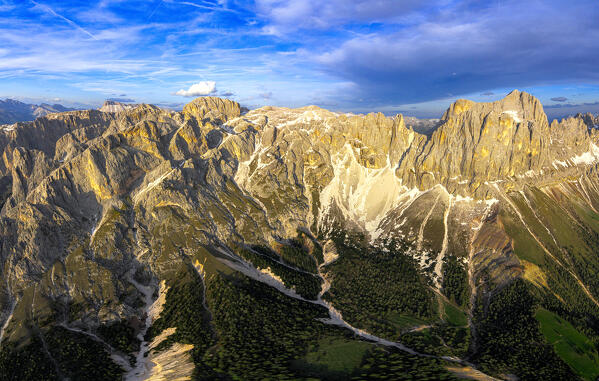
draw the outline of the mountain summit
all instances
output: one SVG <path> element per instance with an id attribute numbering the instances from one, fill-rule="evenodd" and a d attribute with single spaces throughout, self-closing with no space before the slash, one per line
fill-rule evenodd
<path id="1" fill-rule="evenodd" d="M 0 372 L 21 378 L 74 379 L 231 379 L 366 378 L 410 374 L 440 379 L 457 376 L 562 379 L 599 376 L 599 356 L 593 343 L 599 341 L 599 284 L 595 276 L 599 268 L 599 193 L 597 116 L 582 115 L 549 124 L 540 101 L 525 92 L 514 91 L 500 101 L 484 104 L 460 99 L 450 106 L 429 136 L 408 128 L 402 115 L 389 118 L 381 114 L 347 115 L 312 106 L 295 109 L 268 106 L 246 112 L 237 102 L 213 97 L 197 98 L 177 113 L 149 105 L 104 104 L 103 110 L 70 111 L 8 126 L 0 131 L 0 205 Z M 356 356 L 336 362 L 345 349 Z M 563 344 L 557 336 L 577 337 Z M 569 355 L 578 352 L 584 361 Z"/>

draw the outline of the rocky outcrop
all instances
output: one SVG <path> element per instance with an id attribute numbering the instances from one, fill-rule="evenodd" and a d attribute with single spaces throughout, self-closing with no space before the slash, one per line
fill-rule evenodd
<path id="1" fill-rule="evenodd" d="M 16 147 L 24 147 L 27 149 L 33 149 L 41 151 L 50 157 L 55 157 L 56 143 L 67 134 L 82 129 L 89 129 L 102 130 L 106 129 L 114 118 L 112 116 L 93 110 L 87 111 L 75 111 L 58 114 L 52 114 L 29 123 L 17 123 L 0 131 L 0 150 L 2 153 L 2 160 L 0 160 L 0 174 L 4 175 L 12 169 L 13 151 Z M 75 134 L 81 134 L 81 131 Z"/>
<path id="2" fill-rule="evenodd" d="M 429 138 L 407 127 L 401 114 L 390 118 L 380 114 L 356 115 L 338 114 L 313 106 L 296 109 L 266 107 L 241 114 L 241 107 L 235 102 L 212 97 L 198 98 L 186 106 L 180 114 L 143 104 L 120 112 L 78 111 L 47 116 L 29 124 L 18 124 L 0 135 L 0 147 L 3 151 L 2 174 L 12 180 L 12 195 L 6 205 L 6 213 L 25 201 L 71 208 L 66 200 L 77 199 L 76 205 L 88 205 L 93 215 L 104 209 L 114 200 L 126 196 L 148 208 L 148 197 L 166 190 L 164 184 L 180 184 L 169 192 L 168 198 L 181 198 L 176 205 L 189 204 L 189 197 L 207 200 L 223 191 L 253 197 L 266 220 L 261 239 L 268 240 L 291 236 L 300 226 L 314 227 L 323 224 L 332 209 L 347 222 L 372 233 L 380 228 L 391 233 L 388 216 L 415 195 L 441 186 L 450 198 L 496 199 L 494 187 L 499 183 L 503 189 L 512 190 L 527 184 L 556 181 L 595 163 L 599 153 L 594 143 L 596 134 L 580 116 L 549 124 L 539 101 L 528 94 L 514 91 L 501 101 L 484 104 L 459 99 L 444 113 L 439 126 Z M 198 183 L 203 184 L 199 196 L 189 196 Z M 241 222 L 232 220 L 228 232 Z M 217 236 L 229 234 L 210 228 Z M 73 216 L 87 213 L 78 209 Z"/>
<path id="3" fill-rule="evenodd" d="M 198 120 L 205 120 L 203 119 L 225 122 L 232 118 L 238 117 L 241 113 L 241 106 L 236 102 L 215 97 L 202 97 L 204 98 L 199 98 L 184 106 L 183 113 L 187 118 L 192 117 Z"/>
<path id="4" fill-rule="evenodd" d="M 514 186 L 519 183 L 519 178 L 539 173 L 543 170 L 551 170 L 555 162 L 572 158 L 592 150 L 591 143 L 580 118 L 555 122 L 550 127 L 540 102 L 529 94 L 515 90 L 502 100 L 491 103 L 476 103 L 465 100 L 458 100 L 444 113 L 441 126 L 433 133 L 431 138 L 416 156 L 416 161 L 404 161 L 400 164 L 399 175 L 408 185 L 426 189 L 440 183 L 451 192 L 483 198 L 488 193 L 485 184 L 498 181 L 507 182 Z"/>

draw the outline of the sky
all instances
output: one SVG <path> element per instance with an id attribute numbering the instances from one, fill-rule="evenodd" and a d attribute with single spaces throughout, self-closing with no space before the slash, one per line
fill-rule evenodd
<path id="1" fill-rule="evenodd" d="M 105 99 L 150 103 L 177 109 L 197 96 L 212 95 L 233 99 L 250 108 L 266 105 L 297 107 L 314 104 L 334 111 L 399 113 L 420 117 L 439 117 L 454 99 L 466 98 L 478 101 L 493 101 L 501 98 L 515 88 L 532 93 L 542 101 L 549 116 L 557 117 L 582 111 L 599 112 L 599 2 L 595 0 L 497 0 L 483 1 L 461 0 L 336 0 L 318 1 L 296 0 L 96 0 L 74 1 L 44 0 L 0 0 L 0 98 L 13 98 L 33 103 L 52 102 L 81 107 L 98 107 Z"/>

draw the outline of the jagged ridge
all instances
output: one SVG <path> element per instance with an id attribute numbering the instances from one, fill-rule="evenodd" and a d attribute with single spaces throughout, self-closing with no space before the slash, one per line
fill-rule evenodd
<path id="1" fill-rule="evenodd" d="M 76 323 L 90 330 L 107 321 L 142 316 L 145 311 L 124 297 L 131 285 L 144 295 L 191 258 L 208 262 L 205 268 L 222 269 L 223 263 L 235 269 L 233 251 L 254 244 L 283 250 L 300 231 L 324 241 L 337 228 L 367 233 L 368 241 L 378 246 L 391 239 L 404 241 L 434 290 L 443 294 L 444 264 L 447 256 L 457 257 L 467 265 L 474 308 L 479 280 L 486 276 L 485 287 L 499 287 L 520 276 L 542 284 L 541 267 L 516 255 L 509 223 L 523 225 L 557 265 L 566 269 L 594 305 L 597 292 L 582 275 L 548 245 L 524 213 L 519 194 L 531 196 L 532 189 L 541 189 L 553 203 L 568 195 L 582 208 L 597 209 L 597 133 L 585 115 L 549 124 L 539 101 L 528 94 L 515 91 L 499 102 L 478 104 L 460 99 L 449 108 L 430 138 L 407 128 L 401 114 L 389 119 L 382 114 L 344 115 L 312 106 L 299 109 L 267 107 L 245 112 L 237 103 L 217 98 L 200 98 L 187 105 L 180 114 L 144 104 L 121 112 L 80 111 L 53 115 L 9 127 L 0 132 L 1 174 L 6 185 L 0 223 L 2 290 L 2 331 L 12 341 L 27 335 L 23 322 L 32 316 L 39 319 L 50 314 L 48 304 L 66 300 L 87 305 Z M 313 270 L 298 267 L 304 262 L 287 263 L 280 253 L 281 270 L 240 261 L 258 280 L 293 288 L 298 279 L 285 276 L 285 268 L 302 274 Z M 223 250 L 229 257 L 208 252 L 206 248 Z"/>

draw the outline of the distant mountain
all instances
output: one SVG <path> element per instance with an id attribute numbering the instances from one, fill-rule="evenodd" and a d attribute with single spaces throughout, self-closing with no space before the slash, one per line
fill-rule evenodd
<path id="1" fill-rule="evenodd" d="M 99 110 L 103 112 L 120 112 L 135 108 L 135 107 L 139 106 L 138 104 L 126 103 L 110 100 L 106 100 L 103 105 Z"/>
<path id="2" fill-rule="evenodd" d="M 421 119 L 414 117 L 408 116 L 404 117 L 405 125 L 412 128 L 416 132 L 427 135 L 433 132 L 440 123 L 440 119 L 436 118 L 432 119 Z"/>
<path id="3" fill-rule="evenodd" d="M 10 124 L 20 122 L 31 121 L 39 117 L 49 115 L 47 114 L 69 111 L 73 111 L 74 109 L 67 108 L 59 104 L 50 105 L 50 104 L 43 103 L 39 105 L 25 103 L 11 99 L 4 100 L 0 100 L 0 124 Z"/>
<path id="4" fill-rule="evenodd" d="M 594 115 L 590 113 L 580 114 L 580 113 L 575 116 L 575 118 L 581 119 L 586 123 L 589 128 L 599 128 L 599 114 L 595 115 Z"/>

